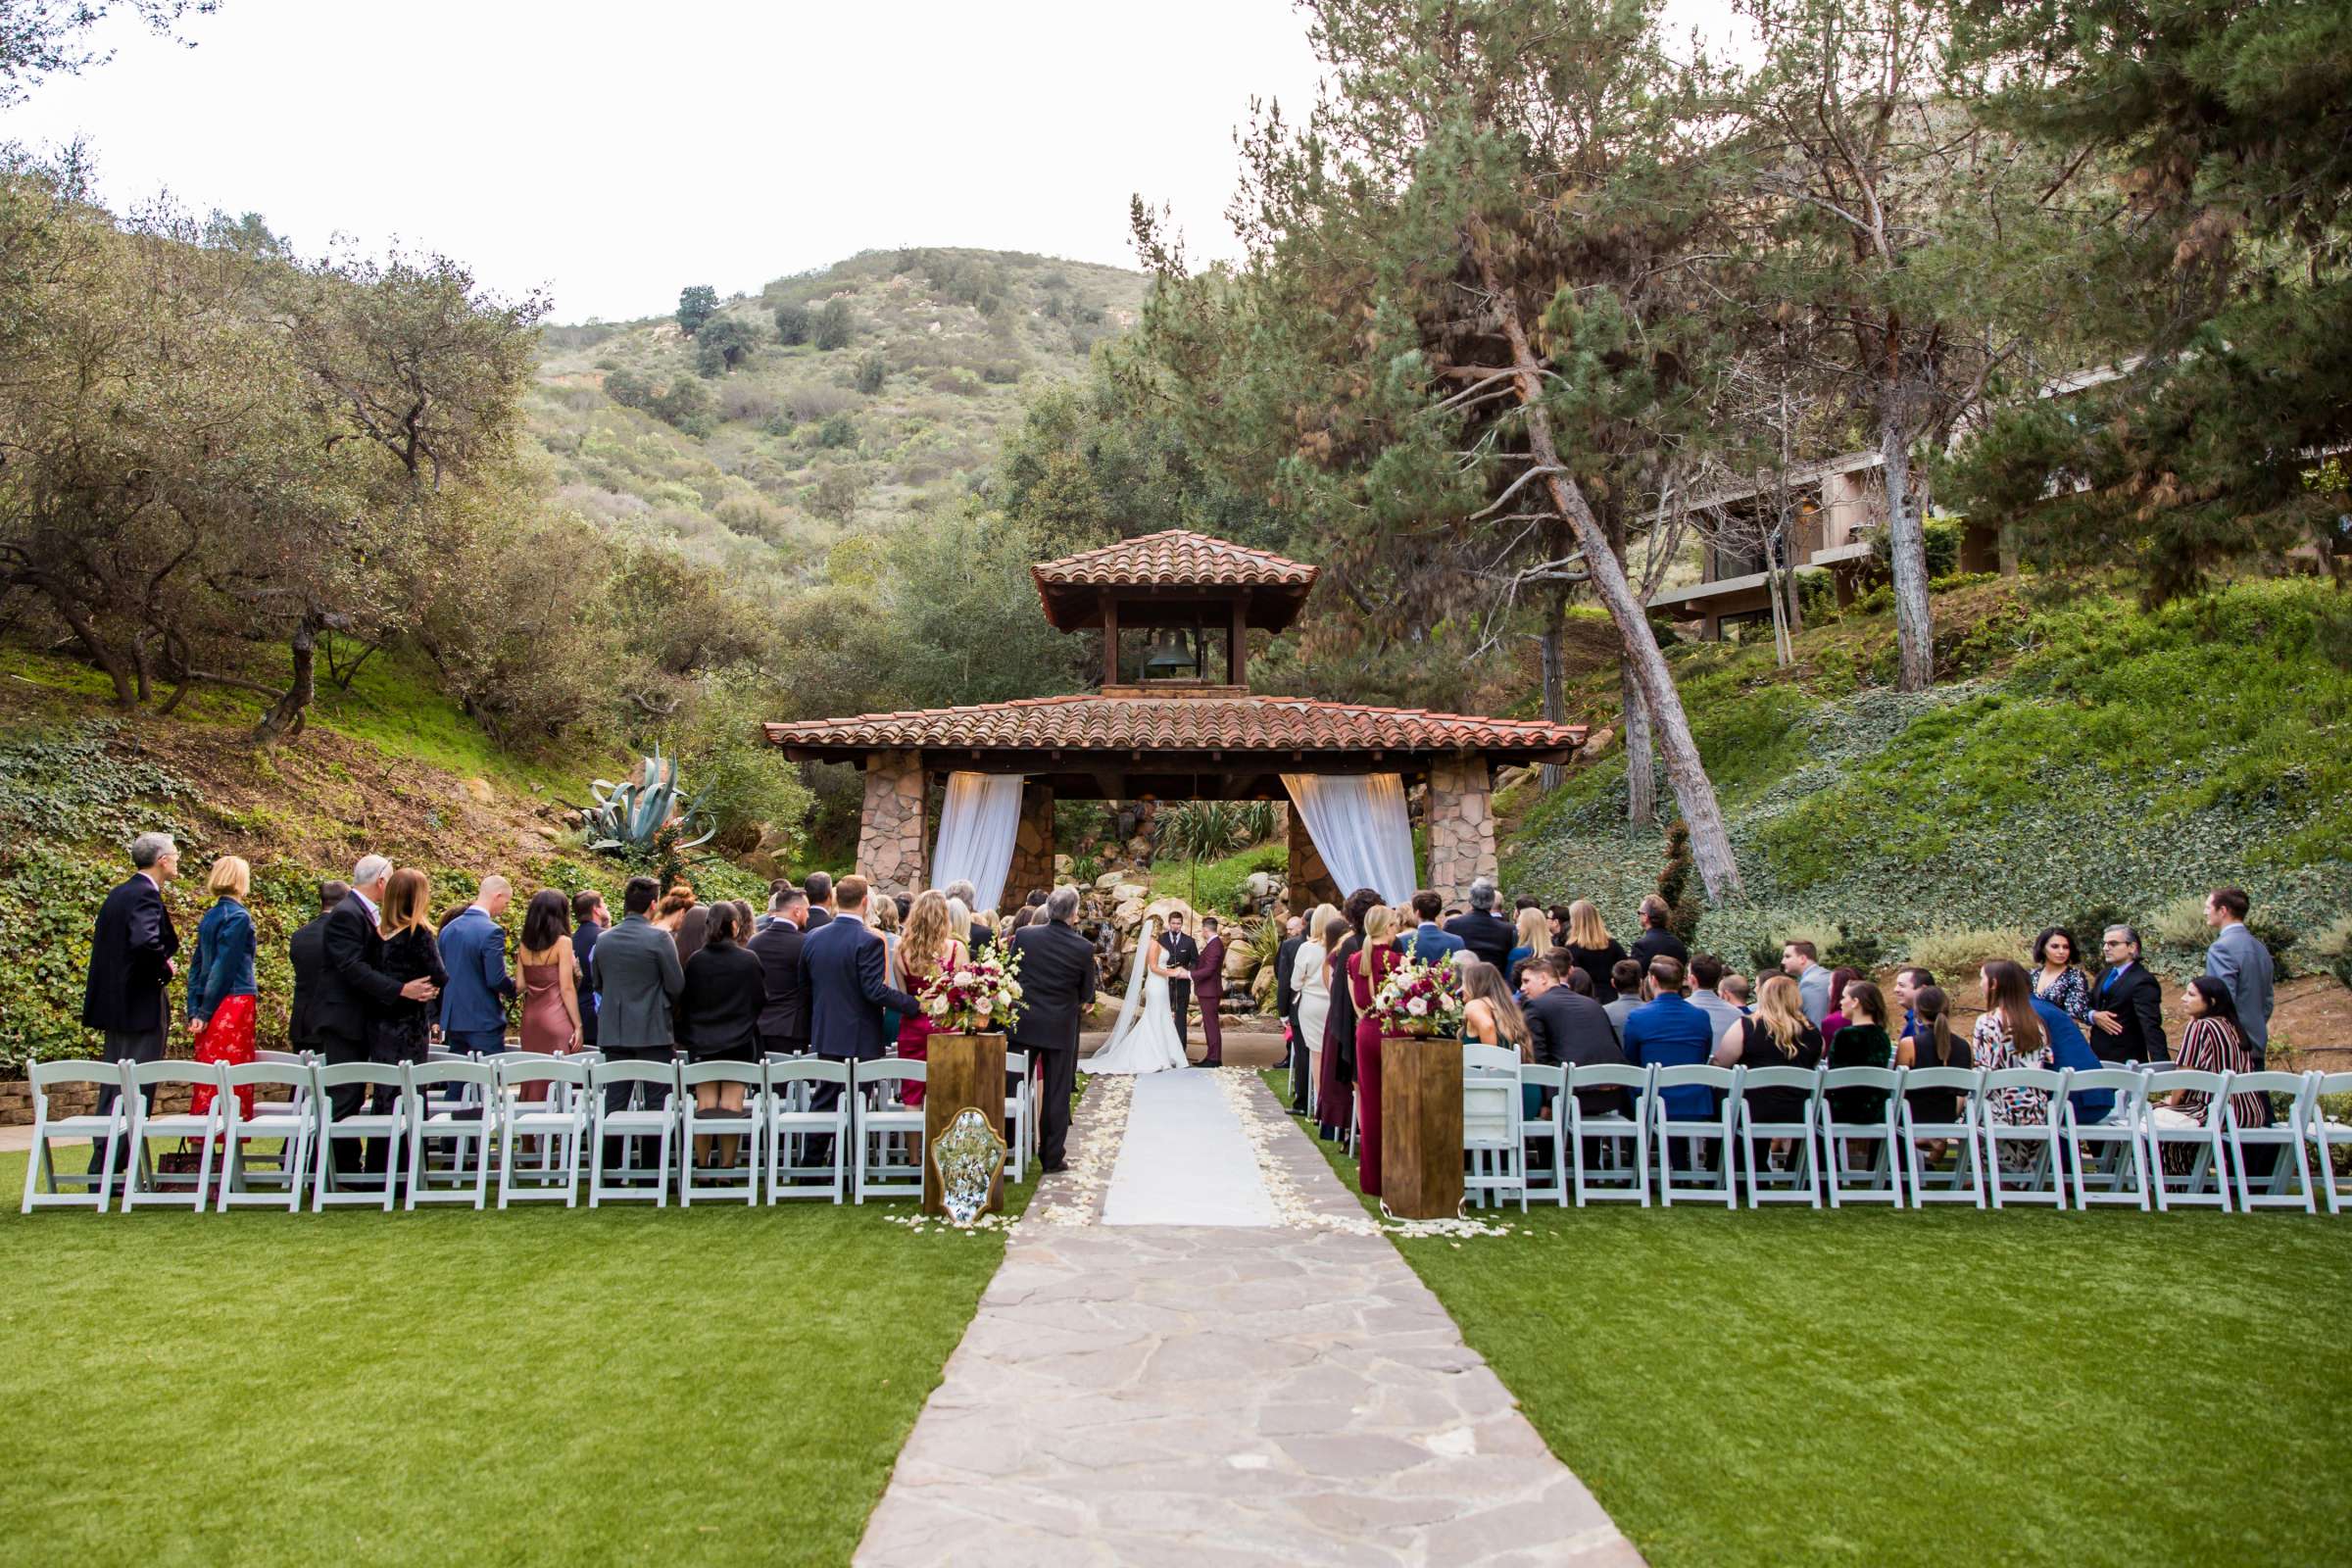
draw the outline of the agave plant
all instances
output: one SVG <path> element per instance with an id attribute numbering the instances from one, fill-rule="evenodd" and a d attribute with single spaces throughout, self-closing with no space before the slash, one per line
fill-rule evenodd
<path id="1" fill-rule="evenodd" d="M 1157 818 L 1160 841 L 1177 854 L 1189 859 L 1214 859 L 1268 839 L 1274 830 L 1272 803 L 1200 801 L 1185 803 L 1162 809 Z"/>
<path id="2" fill-rule="evenodd" d="M 633 777 L 618 783 L 599 778 L 591 783 L 596 805 L 584 813 L 592 850 L 605 853 L 644 852 L 653 848 L 663 828 L 673 823 L 680 835 L 693 831 L 708 795 L 708 790 L 679 805 L 681 788 L 676 759 L 665 757 L 658 744 L 650 757 L 642 758 Z M 671 848 L 681 851 L 696 848 L 710 841 L 715 834 L 714 826 L 692 838 L 679 838 Z"/>

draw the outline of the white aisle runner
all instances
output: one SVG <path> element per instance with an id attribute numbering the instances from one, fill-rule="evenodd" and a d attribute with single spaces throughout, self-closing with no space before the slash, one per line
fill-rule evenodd
<path id="1" fill-rule="evenodd" d="M 1272 1227 L 1279 1218 L 1260 1172 L 1257 1157 L 1212 1069 L 1173 1069 L 1137 1077 L 1120 1152 L 1103 1204 L 1102 1224 L 1128 1225 Z"/>

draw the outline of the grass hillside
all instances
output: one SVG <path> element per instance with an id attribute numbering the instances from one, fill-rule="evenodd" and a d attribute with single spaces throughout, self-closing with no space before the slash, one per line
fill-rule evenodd
<path id="1" fill-rule="evenodd" d="M 2188 902 L 2216 883 L 2242 883 L 2255 898 L 2255 927 L 2300 969 L 2326 968 L 2352 905 L 2352 600 L 2312 579 L 2248 582 L 2144 612 L 2123 585 L 2091 578 L 1956 583 L 1936 596 L 1938 686 L 1915 697 L 1892 692 L 1893 632 L 1889 615 L 1872 601 L 1807 628 L 1789 669 L 1776 668 L 1769 643 L 1681 645 L 1670 652 L 1701 750 L 1730 820 L 1748 897 L 1700 919 L 1700 945 L 1739 959 L 1790 932 L 1886 937 L 1878 961 L 1930 953 L 1950 965 L 2052 922 L 2082 932 L 2130 918 L 2154 938 L 2153 958 L 2180 964 L 2203 950 L 2205 934 Z M 1547 799 L 1523 785 L 1504 799 L 1506 879 L 1547 897 L 1591 897 L 1624 922 L 1661 869 L 1659 835 L 1626 830 L 1623 749 L 1611 746 Z M 1594 670 L 1577 690 L 1581 715 L 1599 727 L 1616 721 L 1614 668 Z"/>
<path id="2" fill-rule="evenodd" d="M 690 559 L 726 569 L 748 586 L 793 584 L 815 576 L 842 538 L 879 533 L 929 498 L 953 495 L 994 460 L 1001 435 L 1019 420 L 1024 385 L 1081 372 L 1094 342 L 1133 324 L 1147 282 L 1139 272 L 1016 253 L 939 249 L 865 253 L 818 272 L 777 279 L 756 295 L 728 299 L 693 338 L 673 318 L 547 328 L 529 426 L 553 462 L 560 501 L 617 533 L 670 542 Z M 846 313 L 846 342 L 822 347 L 823 317 L 830 306 Z M 808 342 L 782 343 L 777 312 L 803 321 Z M 704 364 L 706 347 L 722 341 L 737 349 L 733 364 Z"/>

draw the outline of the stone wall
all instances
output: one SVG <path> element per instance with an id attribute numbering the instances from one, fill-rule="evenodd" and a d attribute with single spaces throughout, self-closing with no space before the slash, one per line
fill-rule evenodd
<path id="1" fill-rule="evenodd" d="M 1465 904 L 1472 881 L 1481 876 L 1493 878 L 1497 872 L 1494 823 L 1491 799 L 1490 772 L 1486 758 L 1482 755 L 1462 760 L 1438 762 L 1432 767 L 1425 808 L 1430 860 L 1430 886 L 1449 904 Z"/>
<path id="2" fill-rule="evenodd" d="M 1024 785 L 1019 824 L 999 911 L 1009 914 L 1035 889 L 1051 890 L 1055 884 L 1054 841 L 1054 796 L 1052 786 L 1032 780 Z"/>
<path id="3" fill-rule="evenodd" d="M 1304 915 L 1320 904 L 1340 905 L 1342 896 L 1306 828 L 1301 812 L 1292 809 L 1287 811 L 1288 880 L 1287 903 L 1290 912 Z"/>
<path id="4" fill-rule="evenodd" d="M 878 889 L 891 893 L 917 892 L 925 886 L 926 817 L 922 756 L 918 750 L 894 750 L 869 753 L 864 767 L 864 795 L 857 858 L 857 871 Z"/>

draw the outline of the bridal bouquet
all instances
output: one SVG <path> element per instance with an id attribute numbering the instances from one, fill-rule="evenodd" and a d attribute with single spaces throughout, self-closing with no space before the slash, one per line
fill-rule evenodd
<path id="1" fill-rule="evenodd" d="M 924 1013 L 938 1032 L 956 1034 L 995 1033 L 1007 1030 L 1019 1013 L 1022 990 L 1017 977 L 1020 956 L 999 942 L 962 964 L 937 972 L 924 982 L 918 994 Z"/>
<path id="2" fill-rule="evenodd" d="M 1450 953 L 1430 961 L 1409 957 L 1390 972 L 1375 995 L 1370 1010 L 1387 1031 L 1428 1038 L 1458 1038 L 1463 1026 L 1465 1000 L 1460 972 Z"/>

